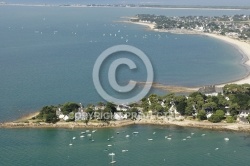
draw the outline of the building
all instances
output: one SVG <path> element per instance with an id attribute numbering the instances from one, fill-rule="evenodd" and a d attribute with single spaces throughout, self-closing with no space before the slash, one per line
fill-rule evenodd
<path id="1" fill-rule="evenodd" d="M 68 115 L 67 115 L 63 117 L 64 122 L 65 121 L 69 120 L 69 119 Z"/>
<path id="2" fill-rule="evenodd" d="M 239 117 L 243 118 L 247 118 L 250 113 L 250 110 L 241 110 L 243 111 L 239 111 Z"/>
<path id="3" fill-rule="evenodd" d="M 169 113 L 175 116 L 179 116 L 180 114 L 177 110 L 174 104 L 172 104 L 172 105 L 168 111 L 169 111 Z"/>
<path id="4" fill-rule="evenodd" d="M 118 120 L 123 120 L 127 119 L 127 114 L 123 114 L 122 112 L 117 112 L 113 114 L 115 115 L 114 116 L 113 119 Z"/>
<path id="5" fill-rule="evenodd" d="M 197 91 L 204 94 L 207 96 L 218 96 L 219 93 L 223 93 L 223 89 L 215 86 L 216 85 L 209 85 L 211 86 L 206 86 L 202 87 Z"/>
<path id="6" fill-rule="evenodd" d="M 63 114 L 61 110 L 61 108 L 59 108 L 56 110 L 56 114 L 58 117 Z"/>
<path id="7" fill-rule="evenodd" d="M 128 111 L 130 108 L 131 107 L 123 104 L 121 105 L 117 105 L 116 109 L 118 110 L 116 111 Z"/>
<path id="8" fill-rule="evenodd" d="M 211 117 L 213 114 L 212 112 L 207 112 L 206 116 L 207 118 L 207 119 Z"/>
<path id="9" fill-rule="evenodd" d="M 88 114 L 87 113 L 83 111 L 78 111 L 80 112 L 75 113 L 75 121 L 83 121 L 88 119 Z"/>

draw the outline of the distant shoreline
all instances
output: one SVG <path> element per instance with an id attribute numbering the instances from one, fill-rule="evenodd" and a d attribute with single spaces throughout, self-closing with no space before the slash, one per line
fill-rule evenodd
<path id="1" fill-rule="evenodd" d="M 180 30 L 182 29 L 172 30 L 165 30 L 155 29 L 155 24 L 151 23 L 139 22 L 125 21 L 123 21 L 121 22 L 134 24 L 141 25 L 148 28 L 150 30 L 152 30 L 158 32 L 166 32 L 176 34 L 186 34 L 197 35 L 201 35 L 209 37 L 220 40 L 231 45 L 236 49 L 239 51 L 243 58 L 242 59 L 241 66 L 242 64 L 245 68 L 247 72 L 245 76 L 241 78 L 226 82 L 222 83 L 214 84 L 218 87 L 222 87 L 226 85 L 227 84 L 239 84 L 250 83 L 250 43 L 248 43 L 234 39 L 229 37 L 216 34 L 206 33 L 198 31 Z"/>
<path id="2" fill-rule="evenodd" d="M 92 6 L 84 4 L 34 4 L 10 3 L 6 3 L 0 2 L 0 6 L 17 6 L 26 7 L 24 6 L 31 7 L 62 7 L 81 8 L 133 8 L 152 9 L 169 10 L 173 9 L 180 10 L 248 10 L 250 9 L 250 5 L 249 7 L 239 6 L 189 6 L 173 5 L 165 6 L 167 5 L 149 6 L 142 5 L 138 6 L 132 6 L 121 4 L 120 5 L 120 6 L 115 4 L 113 5 L 101 5 L 97 4 L 94 6 Z"/>

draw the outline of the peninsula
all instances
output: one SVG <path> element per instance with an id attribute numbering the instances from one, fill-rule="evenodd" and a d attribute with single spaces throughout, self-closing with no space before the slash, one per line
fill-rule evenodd
<path id="1" fill-rule="evenodd" d="M 231 84 L 223 87 L 222 92 L 215 92 L 215 86 L 204 87 L 204 88 L 192 93 L 187 96 L 185 95 L 176 95 L 172 93 L 165 96 L 158 96 L 153 94 L 135 103 L 127 105 L 126 104 L 118 105 L 111 103 L 104 103 L 100 102 L 95 105 L 90 104 L 85 107 L 81 104 L 69 102 L 62 105 L 52 106 L 46 106 L 36 113 L 20 119 L 16 121 L 4 123 L 0 124 L 0 128 L 21 128 L 25 127 L 34 128 L 86 128 L 119 127 L 127 125 L 138 124 L 170 125 L 174 125 L 186 127 L 193 127 L 210 129 L 244 131 L 250 131 L 250 127 L 249 123 L 250 119 L 250 108 L 249 104 L 250 98 L 250 84 L 237 85 L 235 84 Z"/>

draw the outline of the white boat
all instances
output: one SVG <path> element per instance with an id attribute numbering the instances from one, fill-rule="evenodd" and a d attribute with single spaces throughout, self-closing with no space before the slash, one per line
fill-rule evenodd
<path id="1" fill-rule="evenodd" d="M 165 139 L 169 138 L 167 137 L 169 136 L 165 136 Z"/>
<path id="2" fill-rule="evenodd" d="M 89 132 L 89 130 L 86 130 L 86 132 Z"/>
<path id="3" fill-rule="evenodd" d="M 207 134 L 202 134 L 202 136 L 205 136 Z"/>
<path id="4" fill-rule="evenodd" d="M 84 138 L 86 136 L 81 135 L 80 138 Z"/>
<path id="5" fill-rule="evenodd" d="M 86 135 L 89 137 L 91 137 L 91 134 Z"/>
<path id="6" fill-rule="evenodd" d="M 110 138 L 113 139 L 115 137 L 113 136 Z"/>
<path id="7" fill-rule="evenodd" d="M 71 138 L 74 140 L 77 138 L 75 137 Z"/>
<path id="8" fill-rule="evenodd" d="M 130 135 L 126 135 L 126 138 L 130 137 Z"/>
<path id="9" fill-rule="evenodd" d="M 152 141 L 154 139 L 148 139 L 148 141 Z"/>
<path id="10" fill-rule="evenodd" d="M 107 141 L 110 141 L 110 139 L 107 139 Z"/>
<path id="11" fill-rule="evenodd" d="M 93 130 L 92 133 L 95 133 L 96 131 L 97 130 Z"/>
<path id="12" fill-rule="evenodd" d="M 116 133 L 119 134 L 119 132 Z"/>
<path id="13" fill-rule="evenodd" d="M 184 141 L 186 141 L 185 137 L 183 140 Z"/>
<path id="14" fill-rule="evenodd" d="M 194 133 L 191 133 L 191 135 L 194 135 Z"/>
<path id="15" fill-rule="evenodd" d="M 115 162 L 113 158 L 115 155 L 115 153 L 109 153 L 110 156 L 112 156 L 112 159 L 110 163 L 112 164 L 116 163 L 116 160 Z"/>
<path id="16" fill-rule="evenodd" d="M 133 134 L 138 134 L 140 132 L 133 132 Z"/>
<path id="17" fill-rule="evenodd" d="M 154 135 L 156 132 L 153 132 Z"/>
<path id="18" fill-rule="evenodd" d="M 224 138 L 225 141 L 229 141 L 229 138 Z"/>
<path id="19" fill-rule="evenodd" d="M 171 140 L 171 138 L 166 138 L 169 140 Z"/>
<path id="20" fill-rule="evenodd" d="M 129 150 L 122 150 L 122 152 L 127 152 Z"/>
<path id="21" fill-rule="evenodd" d="M 113 145 L 110 144 L 106 146 L 110 147 Z"/>
<path id="22" fill-rule="evenodd" d="M 81 132 L 81 134 L 85 134 L 85 132 Z"/>
<path id="23" fill-rule="evenodd" d="M 214 149 L 216 150 L 220 149 L 218 148 Z"/>
<path id="24" fill-rule="evenodd" d="M 69 146 L 72 146 L 74 144 L 70 143 Z"/>
<path id="25" fill-rule="evenodd" d="M 188 139 L 191 139 L 191 136 L 187 136 Z"/>

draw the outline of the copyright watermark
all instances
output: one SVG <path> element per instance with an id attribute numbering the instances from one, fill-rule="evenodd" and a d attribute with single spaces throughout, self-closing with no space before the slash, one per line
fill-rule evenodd
<path id="1" fill-rule="evenodd" d="M 147 95 L 147 94 L 150 90 L 153 82 L 154 76 L 153 68 L 151 62 L 145 53 L 139 49 L 133 46 L 127 45 L 117 45 L 112 47 L 111 47 L 102 52 L 95 62 L 92 75 L 94 84 L 95 87 L 100 96 L 107 101 L 110 102 L 117 104 L 122 104 L 126 103 L 127 104 L 139 101 L 140 100 Z M 100 79 L 100 73 L 101 67 L 105 60 L 106 59 L 111 55 L 119 52 L 126 52 L 131 53 L 135 56 L 139 57 L 145 66 L 146 67 L 147 75 L 146 82 L 141 92 L 136 95 L 126 99 L 120 99 L 109 94 L 104 90 L 101 84 Z M 128 58 L 119 58 L 115 60 L 114 60 L 111 64 L 108 71 L 108 80 L 111 87 L 117 92 L 121 93 L 125 93 L 130 92 L 134 90 L 137 83 L 136 81 L 132 80 L 129 81 L 127 85 L 123 86 L 122 86 L 117 83 L 116 76 L 116 72 L 117 68 L 121 65 L 125 65 L 129 67 L 130 70 L 138 68 L 137 67 L 135 63 L 135 62 Z"/>

